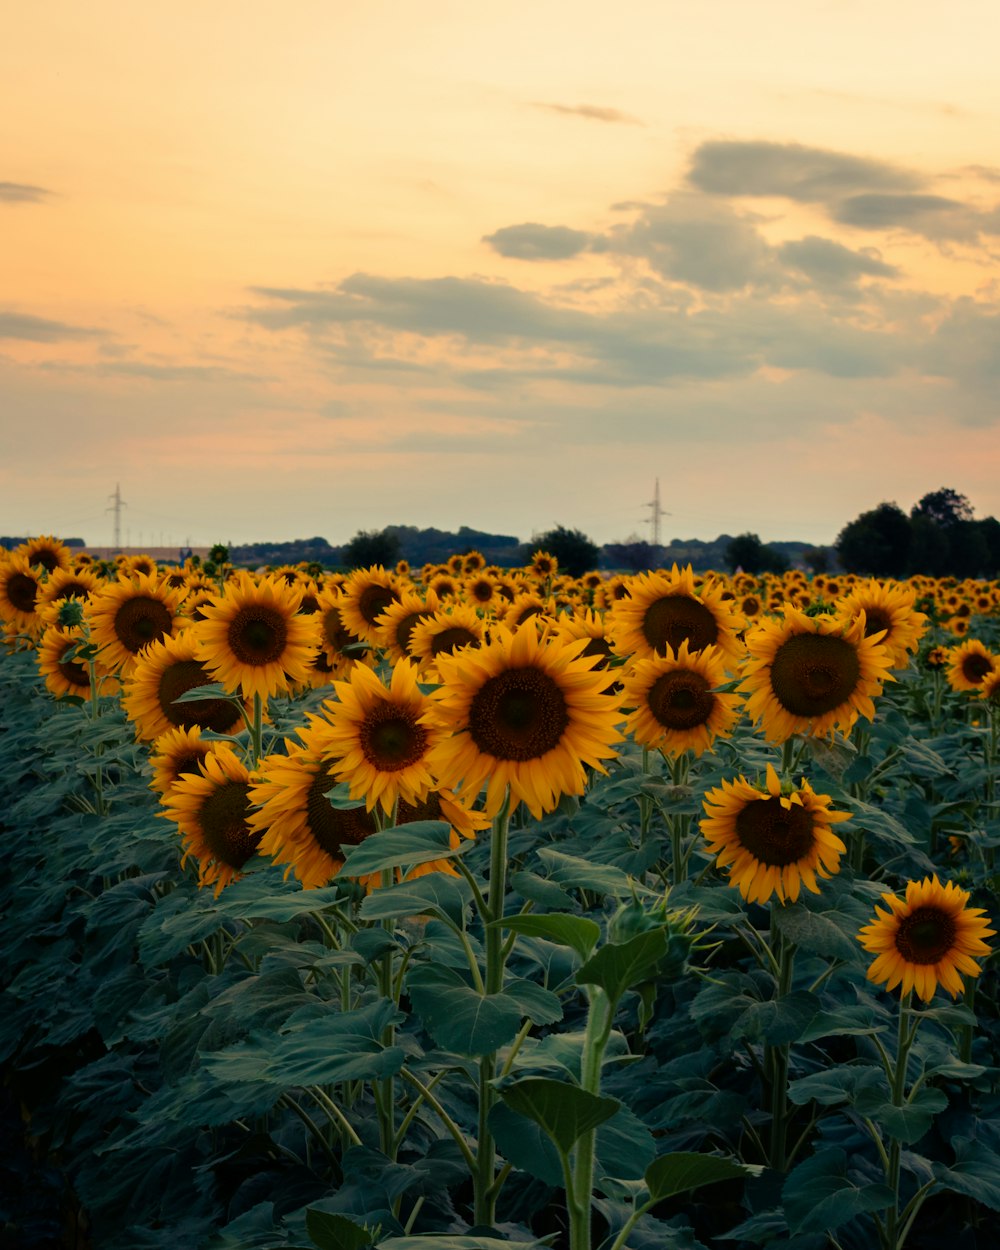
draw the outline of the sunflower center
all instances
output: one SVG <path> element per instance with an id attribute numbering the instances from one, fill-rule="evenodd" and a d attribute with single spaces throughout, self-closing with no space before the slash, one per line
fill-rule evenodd
<path id="1" fill-rule="evenodd" d="M 783 867 L 796 862 L 808 854 L 814 844 L 813 815 L 802 806 L 795 804 L 788 808 L 784 807 L 778 798 L 774 796 L 750 801 L 736 817 L 736 831 L 739 842 L 755 859 L 769 866 Z"/>
<path id="2" fill-rule="evenodd" d="M 80 582 L 71 581 L 62 585 L 59 591 L 59 600 L 64 600 L 74 596 L 84 600 L 89 599 L 91 591 L 88 586 Z"/>
<path id="3" fill-rule="evenodd" d="M 60 673 L 69 684 L 82 688 L 89 688 L 90 682 L 88 670 L 79 662 L 75 660 L 61 660 L 57 662 Z M 66 647 L 66 652 L 76 645 L 75 641 Z"/>
<path id="4" fill-rule="evenodd" d="M 409 645 L 413 630 L 420 622 L 434 614 L 426 610 L 419 610 L 402 618 L 396 629 L 396 643 L 405 654 L 410 655 Z"/>
<path id="5" fill-rule="evenodd" d="M 239 662 L 251 666 L 263 666 L 280 660 L 286 648 L 287 630 L 285 619 L 279 611 L 260 604 L 243 606 L 236 614 L 229 626 L 228 637 L 230 648 Z"/>
<path id="6" fill-rule="evenodd" d="M 936 964 L 953 949 L 957 931 L 954 917 L 942 910 L 931 907 L 919 908 L 900 921 L 895 940 L 896 948 L 906 961 L 923 965 Z"/>
<path id="7" fill-rule="evenodd" d="M 30 561 L 32 565 L 41 566 L 49 573 L 54 572 L 59 566 L 59 559 L 56 552 L 48 548 L 42 548 L 33 554 Z"/>
<path id="8" fill-rule="evenodd" d="M 775 695 L 784 709 L 796 716 L 815 717 L 831 711 L 847 701 L 856 689 L 860 675 L 860 660 L 854 647 L 845 639 L 834 636 L 807 633 L 793 636 L 780 645 L 772 663 L 771 682 Z"/>
<path id="9" fill-rule="evenodd" d="M 604 637 L 592 637 L 581 653 L 581 657 L 599 657 L 598 662 L 594 665 L 594 669 L 607 668 L 609 660 L 613 653 L 610 643 Z"/>
<path id="10" fill-rule="evenodd" d="M 458 648 L 470 644 L 477 645 L 480 641 L 471 630 L 458 626 L 454 626 L 440 632 L 431 638 L 431 653 L 433 657 L 443 653 L 450 654 Z"/>
<path id="11" fill-rule="evenodd" d="M 642 621 L 642 632 L 648 644 L 657 652 L 664 653 L 669 645 L 676 652 L 684 641 L 688 642 L 689 650 L 698 651 L 712 645 L 717 641 L 719 630 L 715 617 L 708 608 L 691 597 L 677 594 L 665 596 L 654 602 L 647 608 Z"/>
<path id="12" fill-rule="evenodd" d="M 989 657 L 978 653 L 970 653 L 962 659 L 962 673 L 967 681 L 978 684 L 988 674 L 992 671 L 993 663 Z"/>
<path id="13" fill-rule="evenodd" d="M 868 637 L 881 631 L 886 631 L 887 636 L 891 632 L 892 622 L 889 616 L 881 610 L 876 608 L 866 608 L 866 615 L 865 636 Z"/>
<path id="14" fill-rule="evenodd" d="M 335 858 L 343 858 L 341 847 L 358 845 L 367 837 L 376 831 L 374 817 L 362 807 L 348 810 L 335 809 L 324 796 L 337 784 L 333 776 L 324 770 L 317 773 L 310 786 L 306 801 L 308 823 L 310 832 L 323 851 Z"/>
<path id="15" fill-rule="evenodd" d="M 540 758 L 558 745 L 570 720 L 563 693 L 553 678 L 537 668 L 509 669 L 486 681 L 471 702 L 469 714 L 469 733 L 480 751 L 500 759 L 523 761 Z"/>
<path id="16" fill-rule="evenodd" d="M 32 577 L 23 573 L 14 573 L 7 582 L 7 597 L 13 606 L 22 612 L 29 613 L 34 611 L 39 587 L 37 581 Z"/>
<path id="17" fill-rule="evenodd" d="M 212 859 L 237 870 L 241 869 L 255 851 L 261 835 L 250 830 L 247 823 L 250 806 L 248 795 L 248 783 L 240 781 L 228 781 L 210 794 L 200 808 L 198 819 L 203 839 Z"/>
<path id="18" fill-rule="evenodd" d="M 322 618 L 322 631 L 325 642 L 332 650 L 339 651 L 349 644 L 359 640 L 344 625 L 338 609 L 334 607 L 327 609 Z"/>
<path id="19" fill-rule="evenodd" d="M 474 599 L 481 603 L 489 603 L 493 596 L 494 590 L 491 582 L 482 580 L 478 580 L 471 585 L 471 594 Z"/>
<path id="20" fill-rule="evenodd" d="M 200 751 L 195 751 L 175 757 L 171 762 L 174 781 L 185 774 L 199 775 L 199 764 L 206 758 L 208 753 L 207 749 Z"/>
<path id="21" fill-rule="evenodd" d="M 689 730 L 706 723 L 710 718 L 715 701 L 707 681 L 699 674 L 683 670 L 674 670 L 659 677 L 649 690 L 647 697 L 648 708 L 656 720 L 666 728 L 676 730 Z"/>
<path id="22" fill-rule="evenodd" d="M 425 753 L 428 741 L 426 732 L 417 722 L 416 717 L 400 706 L 384 700 L 370 710 L 360 728 L 359 738 L 362 751 L 367 761 L 377 770 L 383 772 L 399 771 L 419 761 Z"/>
<path id="23" fill-rule="evenodd" d="M 151 643 L 169 634 L 173 623 L 170 611 L 162 601 L 147 596 L 137 596 L 124 602 L 118 610 L 114 619 L 114 631 L 121 645 L 128 651 L 135 654 Z"/>
<path id="24" fill-rule="evenodd" d="M 158 688 L 158 700 L 161 711 L 172 725 L 190 728 L 196 725 L 213 732 L 224 733 L 231 728 L 238 716 L 232 704 L 222 699 L 178 704 L 174 701 L 189 690 L 211 683 L 212 679 L 199 661 L 191 659 L 176 662 L 164 670 L 160 676 Z"/>
<path id="25" fill-rule="evenodd" d="M 746 615 L 751 616 L 757 614 L 760 610 L 760 601 L 754 596 L 747 596 L 742 603 L 742 610 Z"/>
<path id="26" fill-rule="evenodd" d="M 378 617 L 389 607 L 398 600 L 398 596 L 392 588 L 377 584 L 373 584 L 364 588 L 357 601 L 358 611 L 367 624 L 374 626 Z"/>
<path id="27" fill-rule="evenodd" d="M 441 805 L 439 795 L 432 791 L 423 802 L 415 806 L 411 805 L 401 798 L 398 807 L 397 820 L 399 825 L 417 821 L 436 820 L 441 819 Z"/>

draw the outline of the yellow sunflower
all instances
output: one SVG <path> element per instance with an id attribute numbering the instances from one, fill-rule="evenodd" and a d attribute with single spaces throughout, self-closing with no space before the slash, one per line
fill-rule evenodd
<path id="1" fill-rule="evenodd" d="M 241 570 L 226 588 L 225 596 L 217 596 L 213 605 L 202 609 L 205 619 L 191 627 L 198 646 L 197 656 L 216 680 L 230 693 L 240 688 L 245 696 L 259 695 L 262 700 L 310 682 L 310 666 L 319 645 L 315 618 L 296 614 L 302 593 L 283 581 L 265 577 L 258 582 Z"/>
<path id="2" fill-rule="evenodd" d="M 46 629 L 38 645 L 37 658 L 39 670 L 49 691 L 57 698 L 74 696 L 89 702 L 91 698 L 90 674 L 86 662 L 69 653 L 86 641 L 86 636 L 79 627 L 65 628 L 53 623 Z M 100 694 L 112 695 L 118 692 L 118 682 L 100 670 Z"/>
<path id="3" fill-rule="evenodd" d="M 216 733 L 233 734 L 244 727 L 243 717 L 233 702 L 223 699 L 178 703 L 174 701 L 189 690 L 212 683 L 214 679 L 197 656 L 199 648 L 189 629 L 176 637 L 167 637 L 143 649 L 124 684 L 122 700 L 126 714 L 135 726 L 136 737 L 150 742 L 172 728 L 196 726 Z"/>
<path id="4" fill-rule="evenodd" d="M 41 625 L 41 619 L 38 610 L 38 603 L 41 587 L 39 574 L 33 569 L 25 556 L 13 554 L 7 558 L 0 560 L 0 619 L 12 625 L 20 632 L 33 632 Z"/>
<path id="5" fill-rule="evenodd" d="M 988 651 L 982 642 L 977 639 L 970 639 L 951 650 L 947 678 L 949 684 L 955 691 L 976 691 L 980 690 L 986 678 L 998 668 L 998 657 Z"/>
<path id="6" fill-rule="evenodd" d="M 418 622 L 414 627 L 410 636 L 410 653 L 413 659 L 432 680 L 435 662 L 441 654 L 451 654 L 463 648 L 480 646 L 484 635 L 484 622 L 473 607 L 461 604 L 454 604 L 440 609 Z"/>
<path id="7" fill-rule="evenodd" d="M 837 873 L 846 847 L 830 825 L 850 819 L 849 814 L 830 809 L 831 797 L 815 793 L 804 778 L 800 788 L 784 793 L 776 771 L 768 764 L 764 790 L 749 784 L 743 776 L 708 791 L 704 799 L 705 816 L 700 827 L 719 866 L 728 868 L 730 884 L 737 887 L 746 901 L 764 904 L 775 893 L 781 901 L 797 901 L 803 883 L 812 893 L 819 893 L 816 877 L 827 878 Z"/>
<path id="8" fill-rule="evenodd" d="M 586 784 L 586 765 L 606 772 L 602 761 L 616 755 L 615 744 L 620 741 L 618 700 L 607 693 L 607 674 L 593 670 L 595 657 L 582 658 L 585 640 L 566 643 L 525 627 L 515 632 L 497 626 L 486 645 L 454 656 L 440 655 L 437 665 L 443 685 L 434 693 L 426 724 L 447 734 L 431 752 L 432 767 L 439 780 L 463 798 L 473 798 L 486 784 L 486 812 L 497 813 L 510 786 L 512 809 L 522 800 L 536 818 L 556 807 L 562 794 L 581 794 Z"/>
<path id="9" fill-rule="evenodd" d="M 341 610 L 343 599 L 341 590 L 335 586 L 322 587 L 316 596 L 318 607 L 315 617 L 319 634 L 320 654 L 325 659 L 331 680 L 346 675 L 356 662 L 372 665 L 374 661 L 370 653 L 362 651 L 346 653 L 344 648 L 359 643 L 360 639 L 347 628 L 342 619 Z"/>
<path id="10" fill-rule="evenodd" d="M 417 625 L 434 614 L 440 606 L 440 600 L 433 590 L 428 589 L 425 596 L 411 590 L 402 590 L 399 600 L 391 604 L 378 618 L 379 631 L 378 642 L 386 651 L 391 662 L 396 663 L 401 660 L 413 658 L 410 648 L 413 631 Z"/>
<path id="11" fill-rule="evenodd" d="M 573 614 L 563 614 L 557 618 L 553 633 L 554 636 L 565 642 L 570 642 L 585 638 L 586 644 L 580 656 L 595 658 L 595 668 L 608 668 L 614 653 L 608 634 L 608 622 L 606 616 L 588 609 L 584 609 Z"/>
<path id="12" fill-rule="evenodd" d="M 32 538 L 15 548 L 15 554 L 24 556 L 32 567 L 43 569 L 45 573 L 51 574 L 57 569 L 69 570 L 73 563 L 71 551 L 56 537 L 49 535 Z"/>
<path id="13" fill-rule="evenodd" d="M 883 632 L 879 641 L 891 652 L 893 668 L 906 668 L 911 653 L 916 652 L 921 638 L 926 631 L 928 617 L 915 609 L 916 591 L 900 584 L 882 583 L 872 577 L 867 582 L 854 586 L 849 593 L 836 600 L 835 609 L 838 614 L 852 618 L 864 611 L 866 637 Z"/>
<path id="14" fill-rule="evenodd" d="M 499 618 L 508 630 L 514 631 L 518 629 L 534 616 L 544 620 L 548 615 L 551 605 L 547 600 L 531 592 L 517 594 L 509 605 L 498 614 Z"/>
<path id="15" fill-rule="evenodd" d="M 402 661 L 394 667 L 388 689 L 371 669 L 358 666 L 352 671 L 350 680 L 333 683 L 339 702 L 326 701 L 323 710 L 331 725 L 326 732 L 328 755 L 333 758 L 330 769 L 337 780 L 347 781 L 352 799 L 364 799 L 369 812 L 378 803 L 386 813 L 392 811 L 398 798 L 417 806 L 435 785 L 428 763 L 428 753 L 440 734 L 421 722 L 429 702 L 417 684 L 417 670 L 409 661 Z"/>
<path id="16" fill-rule="evenodd" d="M 357 570 L 348 577 L 343 587 L 343 598 L 339 608 L 343 624 L 359 638 L 373 645 L 378 645 L 379 633 L 378 619 L 400 596 L 396 577 L 379 565 L 365 570 Z"/>
<path id="17" fill-rule="evenodd" d="M 83 602 L 88 600 L 102 587 L 102 580 L 90 569 L 72 570 L 57 568 L 48 577 L 39 594 L 37 604 L 38 610 L 49 623 L 54 623 L 54 611 L 60 603 L 69 598 L 74 598 Z"/>
<path id="18" fill-rule="evenodd" d="M 539 580 L 544 580 L 555 576 L 558 570 L 558 561 L 556 557 L 539 548 L 533 555 L 529 568 L 534 577 Z"/>
<path id="19" fill-rule="evenodd" d="M 684 641 L 692 653 L 710 646 L 719 647 L 729 665 L 733 665 L 743 657 L 743 648 L 736 631 L 742 624 L 732 613 L 732 600 L 724 600 L 722 590 L 715 584 L 704 584 L 696 590 L 692 568 L 688 565 L 680 571 L 675 563 L 669 575 L 659 572 L 642 574 L 628 580 L 626 597 L 616 600 L 611 610 L 614 646 L 619 655 L 647 658 L 664 653 L 669 646 L 676 652 Z"/>
<path id="20" fill-rule="evenodd" d="M 884 681 L 892 680 L 889 670 L 893 661 L 888 650 L 866 635 L 863 612 L 852 621 L 825 615 L 809 617 L 786 602 L 781 620 L 767 619 L 747 632 L 746 641 L 749 657 L 742 670 L 744 679 L 738 689 L 749 694 L 745 710 L 754 721 L 761 722 L 770 742 L 783 742 L 797 732 L 821 737 L 839 730 L 846 735 L 860 714 L 871 720 L 875 713 L 873 698 L 881 694 Z"/>
<path id="21" fill-rule="evenodd" d="M 493 576 L 480 572 L 467 577 L 462 588 L 467 602 L 481 609 L 490 610 L 496 607 L 500 599 L 500 595 L 496 581 Z"/>
<path id="22" fill-rule="evenodd" d="M 714 647 L 691 653 L 683 641 L 677 654 L 669 646 L 665 655 L 637 661 L 623 678 L 623 705 L 631 710 L 626 728 L 641 745 L 661 750 L 665 755 L 676 756 L 689 749 L 698 757 L 719 737 L 728 737 L 739 718 L 741 701 L 736 695 L 716 693 L 714 689 L 726 680 L 725 662 L 719 649 Z"/>
<path id="23" fill-rule="evenodd" d="M 1000 709 L 1000 668 L 997 668 L 985 678 L 980 688 L 979 697 L 988 701 L 995 714 Z"/>
<path id="24" fill-rule="evenodd" d="M 138 654 L 144 647 L 176 632 L 180 622 L 177 615 L 182 592 L 167 587 L 158 578 L 138 573 L 133 578 L 121 577 L 92 596 L 85 605 L 85 614 L 89 623 L 91 639 L 98 646 L 101 660 L 110 670 L 127 674 L 134 665 Z"/>
<path id="25" fill-rule="evenodd" d="M 182 866 L 192 855 L 199 864 L 199 887 L 214 885 L 216 897 L 226 885 L 239 878 L 246 863 L 256 851 L 261 834 L 248 826 L 251 813 L 249 795 L 251 780 L 247 768 L 231 748 L 224 744 L 220 744 L 200 762 L 198 776 L 187 773 L 179 777 L 163 800 L 165 815 L 175 823 L 183 839 Z"/>
<path id="26" fill-rule="evenodd" d="M 219 744 L 213 741 L 202 741 L 200 727 L 196 726 L 189 728 L 178 728 L 169 730 L 157 738 L 151 747 L 150 764 L 154 775 L 149 786 L 162 796 L 170 792 L 178 780 L 186 774 L 200 775 L 199 766 Z"/>
<path id="27" fill-rule="evenodd" d="M 924 1002 L 929 1002 L 939 984 L 954 998 L 965 990 L 961 975 L 979 976 L 981 968 L 974 958 L 989 955 L 991 951 L 984 938 L 995 935 L 983 910 L 967 907 L 970 894 L 951 883 L 942 884 L 936 874 L 919 882 L 908 881 L 904 900 L 891 893 L 883 893 L 882 898 L 889 910 L 875 906 L 876 918 L 859 931 L 858 940 L 866 951 L 877 955 L 867 973 L 868 980 L 877 983 L 885 982 L 887 992 L 899 985 L 904 996 L 914 989 Z"/>

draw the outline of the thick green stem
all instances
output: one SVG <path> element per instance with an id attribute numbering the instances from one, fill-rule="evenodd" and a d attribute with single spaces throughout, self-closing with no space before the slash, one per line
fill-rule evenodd
<path id="1" fill-rule="evenodd" d="M 508 790 L 500 810 L 493 820 L 491 843 L 491 861 L 486 910 L 482 917 L 485 928 L 485 991 L 487 995 L 501 993 L 504 981 L 505 959 L 502 928 L 497 922 L 503 919 L 507 868 L 507 852 L 510 816 L 510 795 Z M 491 1083 L 496 1075 L 496 1054 L 484 1055 L 480 1062 L 476 1167 L 474 1176 L 475 1198 L 475 1224 L 489 1227 L 494 1223 L 497 1192 L 494 1188 L 496 1161 L 495 1144 L 488 1123 L 488 1116 L 497 1097 Z"/>
<path id="2" fill-rule="evenodd" d="M 891 1084 L 891 1098 L 893 1107 L 903 1107 L 906 1103 L 906 1081 L 909 1053 L 916 1035 L 919 1019 L 915 1019 L 911 1029 L 908 1018 L 911 994 L 907 993 L 902 996 L 899 1008 L 896 1055 Z M 909 1229 L 909 1225 L 900 1232 L 900 1202 L 901 1144 L 898 1138 L 893 1137 L 889 1144 L 885 1181 L 894 1194 L 893 1204 L 887 1214 L 885 1229 L 886 1250 L 900 1250 Z"/>
<path id="3" fill-rule="evenodd" d="M 262 756 L 263 706 L 263 700 L 259 692 L 255 692 L 253 700 L 253 717 L 250 727 L 252 767 L 256 767 Z"/>
<path id="4" fill-rule="evenodd" d="M 786 1167 L 786 1148 L 788 1121 L 787 1091 L 790 1047 L 788 1043 L 765 1047 L 765 1070 L 769 1073 L 771 1114 L 770 1165 L 775 1171 L 784 1172 Z M 776 948 L 776 959 L 778 968 L 775 1002 L 779 1003 L 790 992 L 794 967 L 794 948 L 774 922 L 779 904 L 772 901 L 771 945 Z"/>
<path id="5" fill-rule="evenodd" d="M 591 1210 L 596 1141 L 596 1130 L 591 1129 L 580 1137 L 576 1145 L 567 1198 L 567 1206 L 569 1218 L 570 1250 L 591 1250 Z M 581 1064 L 581 1088 L 599 1097 L 604 1054 L 611 1031 L 614 1006 L 603 989 L 592 985 L 589 990 L 589 1008 Z"/>

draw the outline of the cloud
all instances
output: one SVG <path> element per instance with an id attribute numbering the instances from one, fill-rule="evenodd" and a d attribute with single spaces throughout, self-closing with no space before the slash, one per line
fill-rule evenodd
<path id="1" fill-rule="evenodd" d="M 798 144 L 763 141 L 728 141 L 705 141 L 694 151 L 687 177 L 690 184 L 707 193 L 735 196 L 776 196 L 803 202 L 828 202 L 854 192 L 908 191 L 918 189 L 925 182 L 919 175 L 887 162 Z"/>
<path id="2" fill-rule="evenodd" d="M 112 363 L 102 363 L 93 370 L 101 376 L 120 376 L 160 382 L 190 382 L 245 381 L 260 382 L 266 380 L 263 376 L 222 366 L 163 364 L 141 361 L 120 361 Z"/>
<path id="3" fill-rule="evenodd" d="M 483 236 L 481 241 L 487 243 L 500 255 L 508 258 L 532 261 L 568 259 L 579 254 L 586 249 L 591 239 L 587 233 L 563 226 L 549 226 L 532 222 L 528 222 L 501 228 L 490 235 Z"/>
<path id="4" fill-rule="evenodd" d="M 781 245 L 777 251 L 778 258 L 787 265 L 804 273 L 819 286 L 835 286 L 854 282 L 863 276 L 893 277 L 899 273 L 898 268 L 885 262 L 874 249 L 852 250 L 832 240 L 811 235 Z"/>
<path id="5" fill-rule="evenodd" d="M 534 101 L 532 107 L 567 115 L 579 116 L 583 119 L 615 124 L 626 124 L 644 126 L 644 122 L 634 116 L 616 109 L 585 104 L 570 106 L 561 104 Z"/>
<path id="6" fill-rule="evenodd" d="M 956 302 L 951 311 L 933 333 L 921 354 L 921 363 L 924 370 L 931 375 L 961 379 L 965 385 L 985 388 L 992 398 L 1000 381 L 1000 307 L 983 304 L 969 298 L 963 298 Z M 995 420 L 995 409 L 988 420 Z"/>
<path id="7" fill-rule="evenodd" d="M 647 205 L 633 224 L 616 228 L 607 237 L 608 250 L 645 258 L 657 273 L 665 277 L 714 292 L 734 291 L 765 278 L 773 262 L 773 251 L 756 228 L 754 220 L 724 205 L 699 196 L 682 193 L 659 205 Z"/>
<path id="8" fill-rule="evenodd" d="M 957 200 L 930 194 L 873 194 L 854 195 L 831 207 L 831 217 L 842 224 L 872 230 L 905 229 L 932 239 L 973 239 L 983 231 L 991 233 L 996 230 L 995 217 L 980 213 Z"/>
<path id="9" fill-rule="evenodd" d="M 0 181 L 0 203 L 40 203 L 51 197 L 54 193 L 44 188 L 28 184 Z"/>
<path id="10" fill-rule="evenodd" d="M 19 313 L 0 311 L 0 339 L 7 339 L 34 342 L 52 342 L 61 340 L 102 336 L 104 331 L 89 327 L 75 326 L 70 324 Z"/>

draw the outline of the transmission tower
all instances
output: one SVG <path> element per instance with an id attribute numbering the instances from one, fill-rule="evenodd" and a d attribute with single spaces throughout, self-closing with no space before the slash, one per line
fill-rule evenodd
<path id="1" fill-rule="evenodd" d="M 112 500 L 112 506 L 104 510 L 114 513 L 114 525 L 113 544 L 115 552 L 121 551 L 121 508 L 129 506 L 120 496 L 120 484 L 116 484 L 116 491 L 108 498 Z"/>
<path id="2" fill-rule="evenodd" d="M 661 547 L 661 520 L 663 516 L 672 515 L 662 508 L 660 498 L 660 485 L 658 477 L 655 482 L 654 499 L 643 506 L 651 509 L 650 521 L 652 533 L 652 545 L 657 549 Z"/>

